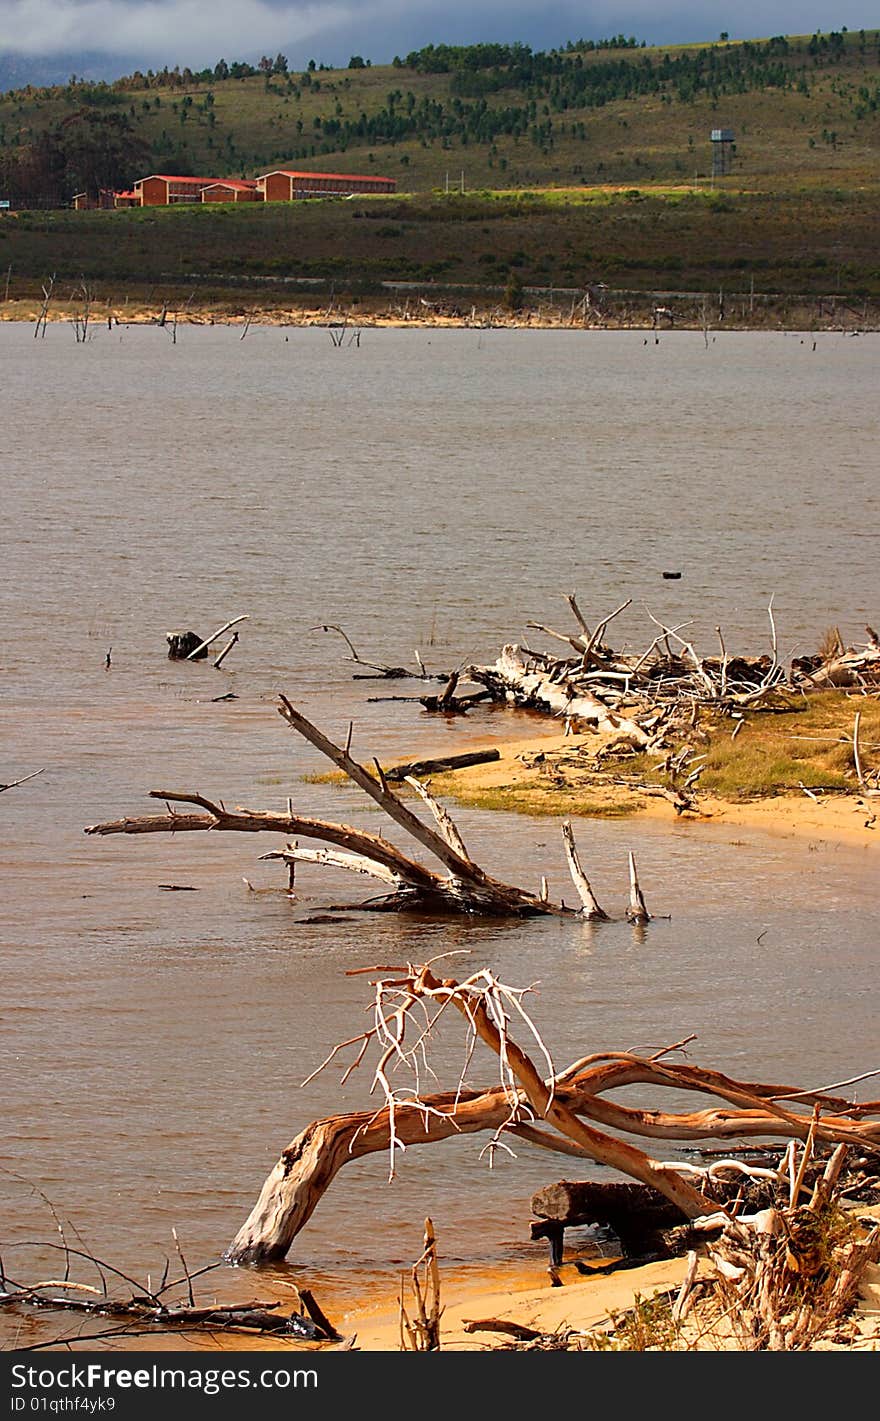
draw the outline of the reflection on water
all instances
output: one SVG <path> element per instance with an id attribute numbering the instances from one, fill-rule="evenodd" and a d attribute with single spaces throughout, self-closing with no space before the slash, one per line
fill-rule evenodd
<path id="1" fill-rule="evenodd" d="M 61 326 L 36 343 L 29 328 L 0 325 L 0 358 L 7 397 L 0 781 L 45 772 L 0 798 L 5 893 L 0 901 L 0 1048 L 6 1124 L 0 1221 L 6 1271 L 31 1278 L 40 1270 L 23 1240 L 57 1238 L 45 1196 L 91 1250 L 138 1276 L 161 1276 L 175 1226 L 193 1267 L 217 1258 L 243 1221 L 279 1151 L 313 1117 L 368 1104 L 368 1068 L 341 1085 L 342 1061 L 299 1088 L 334 1043 L 364 1029 L 372 989 L 351 969 L 451 954 L 450 972 L 488 965 L 510 984 L 536 986 L 529 1007 L 559 1067 L 590 1050 L 656 1048 L 695 1033 L 690 1059 L 750 1077 L 823 1085 L 871 1067 L 877 1052 L 876 877 L 872 852 L 703 826 L 594 822 L 577 825 L 581 855 L 603 905 L 623 914 L 628 849 L 636 851 L 649 908 L 665 915 L 637 934 L 624 923 L 451 923 L 352 913 L 305 923 L 360 892 L 346 876 L 300 868 L 294 902 L 278 865 L 258 862 L 269 838 L 197 835 L 87 839 L 86 823 L 154 810 L 148 790 L 198 790 L 233 803 L 322 815 L 385 831 L 380 814 L 353 789 L 306 780 L 327 767 L 278 718 L 272 700 L 282 690 L 339 740 L 353 720 L 353 752 L 364 759 L 463 749 L 472 740 L 522 733 L 522 717 L 493 708 L 445 723 L 388 694 L 418 696 L 419 682 L 355 679 L 342 642 L 319 626 L 342 624 L 363 659 L 415 665 L 416 647 L 432 671 L 491 656 L 532 619 L 564 624 L 562 592 L 575 588 L 594 616 L 634 597 L 617 624 L 630 647 L 649 644 L 647 607 L 707 647 L 722 622 L 729 649 L 764 650 L 771 596 L 782 650 L 812 648 L 830 623 L 851 641 L 877 616 L 875 338 L 767 336 L 678 334 L 646 348 L 637 333 L 365 332 L 359 348 L 334 349 L 323 331 L 180 329 L 176 346 L 155 329 L 101 332 L 84 348 Z M 346 1166 L 282 1266 L 262 1273 L 221 1268 L 209 1282 L 219 1297 L 251 1296 L 299 1277 L 333 1316 L 368 1294 L 393 1300 L 399 1272 L 419 1255 L 423 1216 L 432 1214 L 447 1277 L 495 1264 L 543 1276 L 544 1250 L 528 1242 L 529 1194 L 572 1166 L 523 1147 L 489 1165 L 476 1138 L 407 1151 L 390 1186 L 387 1157 Z M 457 816 L 472 854 L 496 875 L 564 895 L 567 875 L 556 822 L 464 810 Z M 167 629 L 209 631 L 242 614 L 241 640 L 222 667 L 166 660 Z M 463 1039 L 450 1019 L 432 1054 L 440 1088 L 459 1078 Z M 4 1345 L 20 1345 L 45 1323 L 4 1318 Z M 479 1052 L 467 1070 L 473 1084 L 494 1080 L 496 1062 Z"/>

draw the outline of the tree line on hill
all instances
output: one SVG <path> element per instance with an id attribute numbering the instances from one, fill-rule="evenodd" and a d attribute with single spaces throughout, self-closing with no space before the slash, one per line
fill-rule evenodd
<path id="1" fill-rule="evenodd" d="M 419 96 L 402 86 L 392 90 L 369 112 L 345 113 L 338 99 L 321 112 L 291 118 L 285 132 L 284 160 L 301 161 L 357 147 L 411 143 L 490 147 L 501 139 L 523 140 L 547 156 L 559 138 L 587 140 L 585 114 L 613 102 L 653 98 L 672 105 L 766 90 L 809 92 L 812 75 L 826 64 L 838 63 L 848 44 L 846 31 L 833 31 L 800 44 L 780 35 L 764 41 L 712 45 L 676 51 L 648 50 L 623 34 L 603 41 L 573 41 L 558 50 L 534 51 L 526 44 L 430 45 L 393 60 L 394 70 L 450 76 L 443 93 Z M 160 99 L 143 99 L 140 113 L 131 99 L 140 90 L 189 90 L 262 75 L 267 87 L 297 102 L 305 91 L 321 92 L 320 66 L 312 59 L 301 74 L 290 73 L 287 57 L 279 53 L 274 59 L 264 56 L 257 65 L 222 59 L 211 68 L 138 72 L 110 84 L 75 81 L 59 92 L 73 109 L 44 127 L 10 135 L 0 124 L 0 183 L 5 195 L 66 201 L 76 192 L 130 186 L 133 178 L 157 166 L 172 164 L 175 171 L 192 172 L 186 143 L 169 130 L 146 135 L 142 119 Z M 181 133 L 190 116 L 218 127 L 211 88 L 197 106 L 189 93 L 171 105 Z M 215 150 L 224 172 L 244 164 L 227 127 L 224 148 Z M 860 87 L 857 99 L 864 112 L 878 110 L 880 85 Z M 250 156 L 257 162 L 276 162 L 280 153 L 267 150 Z M 862 30 L 850 39 L 866 53 L 869 40 Z M 358 70 L 369 63 L 353 55 L 348 68 Z"/>

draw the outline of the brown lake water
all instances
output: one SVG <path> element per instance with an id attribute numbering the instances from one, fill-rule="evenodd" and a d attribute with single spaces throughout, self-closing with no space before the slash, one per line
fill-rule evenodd
<path id="1" fill-rule="evenodd" d="M 766 651 L 771 597 L 782 657 L 814 649 L 830 624 L 853 642 L 879 617 L 878 336 L 674 333 L 646 342 L 643 333 L 370 330 L 336 350 L 325 330 L 206 328 L 114 328 L 76 345 L 71 327 L 0 325 L 4 417 L 0 680 L 0 782 L 44 772 L 0 797 L 0 1067 L 4 1128 L 0 1181 L 0 1248 L 8 1274 L 30 1280 L 59 1264 L 25 1241 L 58 1241 L 48 1199 L 74 1239 L 136 1277 L 160 1277 L 175 1227 L 192 1268 L 216 1261 L 243 1221 L 281 1148 L 314 1117 L 368 1103 L 369 1070 L 341 1085 L 337 1066 L 299 1087 L 335 1043 L 362 1030 L 371 989 L 352 969 L 461 951 L 462 970 L 488 966 L 511 985 L 537 984 L 530 1008 L 559 1067 L 589 1051 L 656 1048 L 696 1032 L 690 1059 L 747 1077 L 821 1086 L 878 1066 L 878 878 L 873 851 L 693 824 L 578 823 L 581 857 L 605 907 L 623 912 L 628 849 L 635 850 L 654 921 L 641 937 L 625 924 L 441 922 L 353 913 L 331 924 L 303 920 L 365 893 L 345 875 L 301 868 L 296 902 L 286 898 L 278 866 L 259 862 L 270 836 L 85 837 L 84 825 L 153 809 L 149 789 L 194 790 L 256 808 L 297 810 L 379 829 L 381 817 L 353 790 L 306 781 L 327 766 L 280 721 L 273 704 L 281 691 L 337 740 L 353 720 L 353 752 L 364 759 L 460 751 L 476 739 L 527 734 L 535 723 L 495 708 L 442 724 L 415 704 L 370 699 L 424 692 L 419 682 L 354 680 L 342 640 L 315 628 L 341 624 L 365 659 L 413 666 L 416 647 L 431 671 L 494 657 L 505 640 L 544 642 L 527 621 L 567 626 L 563 593 L 575 589 L 588 619 L 632 598 L 613 639 L 643 649 L 655 634 L 649 611 L 714 653 L 719 623 L 730 651 Z M 406 1153 L 391 1184 L 384 1156 L 344 1168 L 282 1266 L 267 1270 L 219 1269 L 204 1284 L 221 1298 L 253 1297 L 299 1279 L 342 1321 L 359 1299 L 395 1297 L 400 1270 L 419 1256 L 424 1215 L 433 1216 L 447 1277 L 498 1266 L 544 1274 L 545 1250 L 528 1241 L 529 1195 L 573 1166 L 523 1145 L 490 1168 L 475 1137 Z M 472 854 L 497 876 L 569 894 L 559 826 L 552 820 L 461 810 L 456 816 Z M 224 668 L 167 660 L 165 631 L 184 626 L 206 636 L 227 619 L 248 614 Z M 80 1323 L 0 1317 L 0 1346 L 15 1347 Z M 441 1086 L 456 1080 L 462 1040 L 451 1021 L 434 1057 Z M 494 1080 L 495 1061 L 478 1053 L 468 1072 L 473 1084 Z"/>

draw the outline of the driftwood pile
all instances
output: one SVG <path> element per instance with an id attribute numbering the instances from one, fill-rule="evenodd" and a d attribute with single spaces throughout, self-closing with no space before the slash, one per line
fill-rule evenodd
<path id="1" fill-rule="evenodd" d="M 788 1159 L 791 1183 L 788 1198 L 742 1218 L 725 1218 L 719 1239 L 709 1247 L 709 1260 L 714 1274 L 716 1311 L 727 1320 L 738 1346 L 744 1350 L 809 1350 L 818 1338 L 828 1333 L 851 1308 L 867 1269 L 880 1258 L 880 1224 L 877 1219 L 842 1207 L 842 1198 L 836 1187 L 847 1153 L 841 1145 L 834 1151 L 804 1203 L 801 1198 L 812 1142 L 809 1138 L 799 1164 L 793 1150 Z"/>
<path id="2" fill-rule="evenodd" d="M 574 593 L 566 597 L 578 627 L 567 633 L 534 622 L 528 626 L 570 646 L 570 655 L 557 656 L 519 644 L 507 644 L 494 664 L 467 666 L 461 676 L 489 691 L 494 699 L 540 710 L 577 725 L 593 726 L 614 741 L 651 752 L 662 747 L 675 726 L 693 718 L 701 705 L 736 719 L 748 710 L 777 708 L 784 694 L 828 687 L 880 688 L 880 640 L 872 627 L 866 627 L 868 640 L 861 648 L 845 647 L 836 631 L 824 652 L 793 659 L 787 667 L 780 661 L 772 604 L 769 609 L 771 653 L 749 657 L 729 655 L 719 627 L 719 654 L 702 657 L 680 634 L 683 626 L 669 627 L 650 617 L 659 632 L 643 652 L 631 655 L 616 651 L 605 640 L 609 622 L 631 605 L 628 600 L 591 629 L 584 618 Z"/>
<path id="3" fill-rule="evenodd" d="M 366 669 L 354 678 L 407 678 L 445 682 L 443 692 L 431 696 L 379 698 L 416 700 L 428 710 L 455 713 L 488 699 L 531 708 L 611 733 L 639 748 L 656 748 L 675 714 L 703 705 L 735 717 L 748 708 L 774 708 L 781 693 L 827 688 L 880 689 L 880 636 L 870 625 L 865 628 L 867 640 L 859 646 L 846 647 L 836 627 L 815 654 L 792 657 L 786 665 L 780 657 L 772 603 L 768 606 L 770 652 L 760 655 L 734 655 L 728 652 L 721 627 L 716 628 L 719 647 L 716 655 L 702 655 L 680 633 L 689 623 L 670 627 L 647 613 L 657 632 L 643 652 L 633 653 L 615 649 L 605 640 L 609 624 L 632 604 L 630 598 L 590 628 L 573 592 L 565 596 L 576 625 L 567 632 L 532 621 L 527 626 L 570 648 L 568 655 L 555 655 L 518 643 L 506 643 L 494 664 L 465 664 L 451 671 L 428 673 L 419 651 L 414 652 L 418 670 L 363 660 L 341 627 L 325 625 L 315 630 L 332 631 L 343 637 L 351 653 L 348 659 Z M 464 695 L 455 694 L 462 682 L 482 688 Z"/>
<path id="4" fill-rule="evenodd" d="M 823 1346 L 875 1350 L 878 1336 L 875 1320 L 854 1307 L 880 1256 L 880 1223 L 875 1205 L 880 1193 L 880 1181 L 854 1169 L 846 1145 L 819 1151 L 809 1135 L 800 1153 L 792 1140 L 773 1168 L 744 1166 L 739 1159 L 720 1160 L 703 1174 L 703 1189 L 710 1172 L 716 1190 L 738 1177 L 741 1197 L 703 1222 L 703 1239 L 696 1247 L 689 1237 L 686 1274 L 680 1288 L 660 1291 L 647 1299 L 636 1292 L 633 1305 L 585 1331 L 569 1325 L 549 1333 L 502 1318 L 477 1319 L 465 1324 L 465 1332 L 496 1332 L 515 1339 L 501 1346 L 514 1350 L 625 1351 L 725 1350 L 748 1351 L 808 1351 Z M 629 1214 L 630 1222 L 664 1220 L 663 1200 Z M 588 1185 L 567 1185 L 569 1201 Z M 595 1185 L 595 1200 L 616 1186 Z M 553 1194 L 553 1185 L 544 1201 L 554 1208 Z M 871 1198 L 870 1209 L 854 1201 Z M 639 1186 L 623 1186 L 619 1190 L 639 1191 Z M 697 1231 L 681 1227 L 682 1237 Z"/>
<path id="5" fill-rule="evenodd" d="M 340 1343 L 343 1339 L 327 1318 L 309 1288 L 290 1286 L 293 1306 L 285 1306 L 276 1299 L 257 1299 L 238 1303 L 197 1302 L 193 1285 L 196 1278 L 221 1266 L 217 1262 L 191 1272 L 178 1248 L 183 1275 L 169 1278 L 168 1269 L 157 1287 L 140 1282 L 99 1257 L 69 1246 L 56 1216 L 62 1243 L 40 1243 L 39 1248 L 63 1255 L 63 1276 L 26 1283 L 11 1279 L 0 1261 L 0 1308 L 75 1313 L 100 1320 L 102 1330 L 85 1338 L 81 1331 L 38 1346 L 63 1345 L 70 1342 L 115 1337 L 133 1338 L 163 1332 L 270 1336 L 274 1342 Z M 73 1263 L 84 1260 L 99 1275 L 101 1287 L 71 1277 Z M 109 1291 L 108 1274 L 133 1289 L 127 1296 Z"/>
<path id="6" fill-rule="evenodd" d="M 606 639 L 609 624 L 632 604 L 628 599 L 592 627 L 586 621 L 574 592 L 565 596 L 576 625 L 567 632 L 532 621 L 527 626 L 570 648 L 565 656 L 517 643 L 505 644 L 493 664 L 467 664 L 434 676 L 416 650 L 417 671 L 363 660 L 342 628 L 325 626 L 320 630 L 340 633 L 352 653 L 349 659 L 369 669 L 370 677 L 444 681 L 442 691 L 425 695 L 380 697 L 370 699 L 415 701 L 428 711 L 455 716 L 487 701 L 530 709 L 560 720 L 568 732 L 594 729 L 603 736 L 596 763 L 621 752 L 669 753 L 662 767 L 670 783 L 640 787 L 671 800 L 677 813 L 698 812 L 693 791 L 698 787 L 702 757 L 688 748 L 707 739 L 697 725 L 702 710 L 731 722 L 734 737 L 750 712 L 794 710 L 808 692 L 840 687 L 865 695 L 880 692 L 880 635 L 868 625 L 865 643 L 846 647 L 837 628 L 827 634 L 818 653 L 781 659 L 772 602 L 768 608 L 771 647 L 767 654 L 747 656 L 729 654 L 721 627 L 717 627 L 718 654 L 702 655 L 681 634 L 687 623 L 669 627 L 648 613 L 657 632 L 643 651 L 635 653 L 615 649 Z M 859 758 L 859 716 L 856 712 L 853 734 L 854 768 L 861 793 L 880 791 L 880 771 L 866 773 Z"/>

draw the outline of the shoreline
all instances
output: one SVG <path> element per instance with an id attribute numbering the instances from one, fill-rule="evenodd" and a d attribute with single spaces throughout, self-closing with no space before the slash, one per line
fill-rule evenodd
<path id="1" fill-rule="evenodd" d="M 549 816 L 649 820 L 675 827 L 678 832 L 700 832 L 699 826 L 749 829 L 784 837 L 875 850 L 880 839 L 880 800 L 853 793 L 819 795 L 787 794 L 741 801 L 722 800 L 703 793 L 698 794 L 699 813 L 678 814 L 670 801 L 615 784 L 559 787 L 544 782 L 534 756 L 598 746 L 595 734 L 533 733 L 525 737 L 482 736 L 468 742 L 468 749 L 498 748 L 500 759 L 436 775 L 430 779 L 432 792 L 459 805 Z"/>
<path id="2" fill-rule="evenodd" d="M 466 1325 L 475 1321 L 504 1320 L 547 1334 L 581 1333 L 603 1330 L 615 1317 L 659 1296 L 674 1299 L 688 1276 L 689 1258 L 685 1255 L 643 1263 L 620 1271 L 583 1277 L 578 1273 L 560 1284 L 500 1283 L 489 1274 L 484 1282 L 443 1289 L 441 1256 L 441 1351 L 529 1351 L 528 1344 L 512 1344 L 510 1336 L 490 1329 L 473 1330 Z M 850 1337 L 845 1341 L 839 1328 L 834 1338 L 821 1338 L 807 1351 L 880 1351 L 880 1263 L 868 1265 L 849 1317 Z M 350 1318 L 354 1351 L 400 1351 L 398 1314 L 371 1308 Z M 682 1330 L 680 1346 L 650 1345 L 609 1350 L 743 1352 L 729 1330 L 703 1327 L 697 1318 Z M 697 1249 L 696 1281 L 713 1278 L 714 1271 L 704 1248 Z M 860 1209 L 864 1217 L 880 1217 L 880 1205 Z M 583 1350 L 578 1347 L 551 1347 L 540 1350 Z"/>
<path id="3" fill-rule="evenodd" d="M 438 294 L 432 310 L 409 310 L 409 302 L 391 304 L 370 298 L 316 300 L 315 304 L 262 302 L 256 292 L 230 292 L 225 299 L 194 302 L 171 293 L 165 303 L 122 303 L 95 298 L 87 321 L 91 331 L 194 326 L 229 326 L 238 329 L 306 328 L 366 330 L 370 329 L 459 330 L 547 330 L 596 333 L 628 331 L 659 339 L 679 333 L 702 334 L 707 341 L 722 333 L 757 334 L 846 335 L 878 334 L 880 325 L 869 319 L 859 320 L 856 311 L 841 299 L 840 310 L 817 321 L 814 299 L 781 297 L 778 307 L 765 311 L 763 320 L 735 316 L 708 321 L 697 311 L 679 314 L 673 324 L 655 322 L 652 312 L 656 297 L 651 293 L 631 294 L 629 300 L 604 313 L 596 309 L 575 319 L 567 308 L 539 303 L 515 312 L 490 304 L 475 305 L 465 297 L 466 312 Z M 82 301 L 58 301 L 43 314 L 42 301 L 12 299 L 0 303 L 0 323 L 32 325 L 44 321 L 49 325 L 83 323 Z M 426 287 L 412 293 L 412 300 L 417 299 Z"/>

